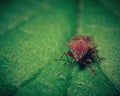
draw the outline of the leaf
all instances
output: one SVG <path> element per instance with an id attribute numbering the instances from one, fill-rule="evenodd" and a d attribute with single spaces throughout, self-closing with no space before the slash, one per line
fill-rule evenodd
<path id="1" fill-rule="evenodd" d="M 94 36 L 95 42 L 97 45 L 99 50 L 99 54 L 105 58 L 106 59 L 102 61 L 102 65 L 101 63 L 100 66 L 107 77 L 113 84 L 118 91 L 120 92 L 120 83 L 119 74 L 120 74 L 119 67 L 120 69 L 119 62 L 119 56 L 120 58 L 119 51 L 120 50 L 119 46 L 120 42 L 119 44 L 120 38 L 119 40 L 120 32 L 120 27 L 118 14 L 116 15 L 115 13 L 116 9 L 118 13 L 118 7 L 115 7 L 117 1 L 118 3 L 120 2 L 116 0 L 116 2 L 112 0 L 110 0 L 110 2 L 107 0 L 106 1 L 100 0 L 84 0 L 83 2 L 82 14 L 80 22 L 80 26 L 81 25 L 79 29 L 82 29 L 77 33 L 80 34 L 84 34 Z M 108 93 L 112 94 L 108 96 L 115 96 L 113 95 L 112 95 L 113 91 L 111 89 L 111 92 Z M 110 85 L 108 89 L 110 91 Z M 101 79 L 97 80 L 99 81 L 100 80 L 101 82 Z M 106 88 L 105 91 L 107 91 Z M 108 94 L 104 95 L 106 96 Z M 104 85 L 103 88 L 105 87 Z M 108 6 L 109 4 L 109 8 Z M 103 94 L 101 95 L 103 96 Z"/>
<path id="2" fill-rule="evenodd" d="M 0 86 L 0 95 L 5 96 L 16 95 L 23 95 L 30 94 L 30 96 L 40 94 L 41 96 L 44 95 L 57 94 L 61 95 L 66 94 L 67 80 L 59 80 L 59 78 L 55 75 L 64 68 L 63 64 L 59 63 L 56 63 L 55 59 L 61 55 L 66 49 L 65 42 L 67 42 L 72 35 L 74 34 L 75 30 L 75 21 L 76 17 L 77 5 L 76 1 L 63 1 L 59 1 L 53 0 L 52 2 L 50 1 L 37 0 L 33 2 L 32 0 L 24 1 L 25 0 L 21 1 L 8 1 L 10 8 L 8 8 L 4 9 L 6 4 L 7 3 L 3 2 L 4 6 L 2 7 L 4 10 L 4 15 L 1 15 L 1 20 L 2 22 L 0 23 L 1 27 L 0 46 L 0 80 L 1 81 Z M 4 17 L 3 19 L 2 21 L 2 17 Z"/>
<path id="3" fill-rule="evenodd" d="M 63 65 L 67 61 L 59 62 L 53 60 L 57 58 L 65 52 L 69 48 L 64 44 L 75 34 L 76 30 L 76 23 L 78 8 L 78 4 L 77 0 L 33 0 L 23 0 L 19 1 L 11 0 L 7 0 L 1 2 L 0 17 L 0 96 L 70 96 L 118 96 L 120 88 L 119 81 L 119 64 L 118 66 L 119 58 L 119 50 L 119 24 L 119 17 L 112 13 L 116 7 L 109 7 L 109 11 L 103 0 L 83 0 L 83 6 L 80 20 L 77 22 L 80 22 L 80 29 L 84 31 L 77 33 L 82 34 L 90 35 L 95 37 L 95 42 L 99 48 L 99 52 L 101 56 L 106 57 L 102 64 L 94 63 L 93 65 L 96 69 L 97 77 L 90 73 L 90 69 L 87 67 L 82 71 L 77 64 L 72 70 L 69 66 Z M 60 72 L 65 70 L 61 76 L 55 76 Z"/>

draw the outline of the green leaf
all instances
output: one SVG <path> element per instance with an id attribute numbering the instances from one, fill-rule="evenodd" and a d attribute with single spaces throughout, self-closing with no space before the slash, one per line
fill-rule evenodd
<path id="1" fill-rule="evenodd" d="M 119 20 L 120 18 L 118 12 L 120 13 L 120 12 L 118 9 L 117 3 L 119 4 L 120 2 L 116 0 L 105 0 L 107 1 L 101 0 L 84 0 L 83 2 L 83 6 L 81 10 L 82 10 L 80 22 L 80 26 L 81 27 L 77 28 L 82 30 L 78 30 L 78 34 L 84 34 L 93 36 L 98 47 L 100 56 L 104 57 L 105 58 L 100 65 L 100 66 L 107 77 L 119 92 L 120 94 L 120 80 L 119 76 L 120 72 L 119 70 L 120 66 L 119 64 L 120 60 L 119 61 L 120 55 L 119 56 L 120 50 L 119 45 L 120 37 L 119 39 L 120 33 L 120 24 Z M 116 96 L 110 93 L 114 93 L 113 92 L 110 87 L 110 85 L 108 89 L 104 89 L 105 87 L 103 84 L 103 88 L 106 92 L 107 90 L 110 91 L 111 89 L 111 92 L 110 92 L 106 94 L 104 93 L 105 96 L 107 96 L 107 94 L 109 94 L 108 96 Z M 102 78 L 98 80 L 98 82 L 101 81 L 101 82 L 104 81 Z M 117 10 L 117 14 L 115 13 Z M 103 94 L 101 95 L 103 96 Z"/>
<path id="2" fill-rule="evenodd" d="M 26 1 L 22 0 L 23 1 L 8 1 L 8 5 L 6 2 L 3 2 L 4 6 L 1 6 L 3 10 L 1 10 L 1 12 L 5 13 L 1 15 L 1 21 L 0 25 L 1 25 L 0 48 L 0 95 L 4 96 L 17 95 L 27 96 L 25 95 L 30 94 L 29 96 L 33 96 L 38 95 L 43 96 L 48 95 L 52 95 L 52 94 L 61 96 L 65 94 L 66 94 L 67 86 L 67 80 L 61 80 L 56 76 L 59 71 L 63 70 L 64 66 L 63 66 L 62 62 L 58 63 L 54 60 L 62 54 L 67 50 L 67 46 L 65 44 L 75 32 L 77 7 L 77 2 L 73 0 L 69 1 L 58 1 L 55 0 L 51 1 L 37 0 L 33 2 L 32 0 L 30 1 L 31 0 Z M 9 5 L 10 7 L 11 8 L 6 8 L 7 7 L 3 7 Z"/>
<path id="3" fill-rule="evenodd" d="M 0 96 L 70 96 L 117 96 L 120 92 L 120 81 L 119 76 L 120 72 L 119 70 L 120 66 L 118 65 L 120 60 L 119 59 L 120 55 L 119 54 L 119 34 L 120 29 L 119 18 L 118 12 L 119 13 L 118 7 L 116 7 L 112 0 L 108 1 L 100 0 L 85 0 L 79 5 L 77 0 L 30 0 L 22 0 L 18 1 L 14 0 L 8 0 L 4 1 L 2 0 L 0 4 L 0 66 Z M 84 70 L 80 69 L 78 65 L 75 65 L 73 69 L 69 68 L 71 67 L 63 64 L 68 61 L 55 61 L 55 59 L 62 55 L 68 48 L 65 43 L 70 40 L 70 38 L 76 34 L 76 27 L 81 30 L 77 34 L 81 35 L 81 34 L 94 36 L 95 40 L 95 44 L 97 44 L 99 51 L 100 56 L 106 58 L 100 63 L 94 63 L 93 66 L 96 70 L 97 77 L 91 73 L 89 68 L 86 66 Z M 65 70 L 61 76 L 57 76 L 58 73 Z M 82 5 L 81 13 L 79 13 L 78 7 L 81 7 Z M 78 13 L 81 16 L 76 23 Z M 81 22 L 79 26 L 77 24 L 77 22 Z M 117 10 L 117 16 L 114 11 Z"/>

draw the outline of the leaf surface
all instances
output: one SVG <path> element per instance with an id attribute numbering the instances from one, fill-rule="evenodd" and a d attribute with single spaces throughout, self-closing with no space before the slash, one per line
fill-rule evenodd
<path id="1" fill-rule="evenodd" d="M 119 70 L 120 66 L 118 65 L 120 60 L 119 59 L 119 37 L 120 26 L 119 21 L 119 10 L 117 10 L 117 16 L 114 10 L 118 8 L 114 5 L 112 0 L 108 4 L 102 0 L 85 0 L 79 5 L 77 0 L 30 0 L 23 0 L 19 1 L 13 0 L 8 0 L 4 1 L 2 0 L 0 5 L 0 68 L 0 96 L 70 96 L 117 96 L 120 91 L 119 75 L 120 71 Z M 95 43 L 98 46 L 100 55 L 106 58 L 101 64 L 99 63 L 94 63 L 92 67 L 96 68 L 96 72 L 97 76 L 95 76 L 91 73 L 89 68 L 86 66 L 84 70 L 80 69 L 78 65 L 75 65 L 73 69 L 69 68 L 71 67 L 63 64 L 68 61 L 56 61 L 54 60 L 63 54 L 69 48 L 66 46 L 66 42 L 69 41 L 72 36 L 76 34 L 76 30 L 77 26 L 81 30 L 77 34 L 83 34 L 90 35 L 95 37 Z M 79 18 L 77 16 L 79 13 L 77 8 L 82 6 L 81 13 L 80 12 L 81 17 Z M 61 76 L 55 76 L 60 72 L 65 70 Z M 78 26 L 77 22 L 80 22 L 80 25 Z M 108 7 L 113 5 L 113 7 Z M 79 20 L 76 22 L 77 19 Z"/>

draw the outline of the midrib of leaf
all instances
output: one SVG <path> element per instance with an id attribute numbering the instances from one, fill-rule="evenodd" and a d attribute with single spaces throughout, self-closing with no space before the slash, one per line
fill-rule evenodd
<path id="1" fill-rule="evenodd" d="M 101 5 L 100 1 L 98 0 L 91 0 L 93 1 L 88 0 L 84 0 L 83 3 L 83 7 L 81 12 L 82 15 L 79 21 L 80 21 L 80 25 L 78 29 L 81 29 L 77 31 L 80 36 L 81 34 L 84 35 L 89 35 L 94 37 L 95 41 L 96 45 L 97 43 L 98 48 L 100 47 L 104 47 L 98 50 L 101 52 L 99 52 L 100 56 L 105 56 L 105 58 L 110 60 L 109 58 L 110 54 L 109 54 L 110 52 L 109 52 L 107 57 L 107 54 L 103 54 L 102 50 L 104 50 L 105 53 L 105 50 L 110 51 L 111 50 L 111 52 L 113 51 L 110 48 L 110 46 L 108 49 L 104 48 L 106 46 L 112 44 L 110 43 L 115 44 L 117 45 L 118 43 L 118 32 L 115 34 L 117 34 L 114 38 L 113 40 L 109 38 L 112 37 L 111 31 L 113 31 L 109 29 L 109 25 L 112 29 L 113 26 L 114 31 L 115 31 L 119 31 L 119 26 L 118 22 L 115 21 L 118 21 L 113 18 L 115 18 L 119 20 L 120 19 L 112 14 L 110 10 L 106 9 L 105 6 Z M 106 91 L 106 94 L 104 91 L 103 94 L 101 90 L 101 95 L 103 96 L 108 94 L 112 96 L 119 94 L 118 90 L 116 90 L 116 88 L 119 89 L 119 83 L 117 83 L 118 82 L 119 80 L 117 76 L 117 74 L 119 74 L 119 70 L 118 70 L 114 68 L 115 71 L 116 70 L 116 77 L 117 77 L 118 81 L 116 80 L 117 81 L 116 83 L 118 84 L 115 84 L 115 80 L 114 83 L 109 76 L 110 76 L 110 73 L 107 73 L 107 72 L 108 71 L 112 69 L 113 69 L 113 68 L 110 68 L 110 65 L 106 66 L 106 69 L 105 67 L 103 64 L 105 64 L 103 59 L 102 63 L 102 69 L 104 69 L 102 72 L 101 70 L 101 75 L 104 71 L 105 73 L 106 75 L 101 76 L 103 77 L 98 76 L 100 77 L 100 79 L 97 81 L 100 82 L 98 81 L 100 80 L 103 81 L 101 79 L 102 78 L 104 78 L 103 80 L 108 77 L 109 79 L 104 82 L 105 84 L 106 81 L 106 85 L 109 85 L 109 90 L 111 90 L 111 92 L 109 92 L 107 94 L 108 89 L 104 87 L 106 86 L 100 87 Z M 104 23 L 105 21 L 106 20 L 102 18 L 108 18 L 110 15 L 111 20 L 112 23 L 109 22 L 111 21 L 108 21 L 109 23 Z M 79 93 L 82 95 L 85 94 L 81 92 L 81 93 L 77 90 L 78 86 L 77 88 L 74 87 L 78 92 L 76 92 L 76 94 L 80 94 Z M 98 92 L 97 89 L 95 93 L 94 91 L 92 96 L 95 95 L 99 94 L 99 90 Z M 97 84 L 96 77 L 95 77 L 93 81 Z M 102 28 L 106 28 L 107 29 L 106 31 L 108 32 L 105 32 L 105 30 L 102 30 Z M 78 80 L 78 82 L 82 82 L 82 80 Z M 80 89 L 83 89 L 81 86 Z M 112 89 L 113 90 L 115 91 L 113 93 Z M 73 96 L 75 95 L 75 93 L 74 92 Z M 74 80 L 73 80 L 73 82 L 76 82 Z M 76 84 L 75 83 L 71 84 L 73 85 L 72 86 L 74 85 L 72 84 Z M 113 42 L 109 41 L 112 40 Z M 109 15 L 105 15 L 108 14 L 109 14 Z M 87 76 L 86 78 L 88 79 Z M 93 92 L 88 92 L 91 93 Z M 90 93 L 89 95 L 91 96 Z M 106 14 L 105 12 L 106 10 Z M 107 71 L 105 71 L 105 70 L 107 70 Z M 114 74 L 115 76 L 115 73 Z M 94 89 L 94 86 L 93 87 Z M 87 91 L 87 88 L 86 89 Z"/>

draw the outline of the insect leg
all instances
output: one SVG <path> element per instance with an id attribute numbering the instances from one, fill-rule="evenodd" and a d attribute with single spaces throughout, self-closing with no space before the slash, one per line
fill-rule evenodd
<path id="1" fill-rule="evenodd" d="M 63 67 L 65 68 L 56 75 L 59 76 L 64 72 L 66 71 L 66 67 Z M 64 63 L 64 65 L 68 64 L 69 63 Z M 69 61 L 69 58 L 68 59 Z M 72 67 L 72 66 L 71 65 L 71 67 Z"/>
<path id="2" fill-rule="evenodd" d="M 59 76 L 64 72 L 66 71 L 66 67 L 64 67 L 64 69 L 58 73 L 57 72 L 57 76 Z M 65 63 L 64 64 L 65 66 Z"/>
<path id="3" fill-rule="evenodd" d="M 71 65 L 72 69 L 72 73 L 74 73 L 75 69 L 73 68 L 75 63 L 77 62 L 74 60 Z"/>
<path id="4" fill-rule="evenodd" d="M 75 59 L 72 63 L 73 66 L 76 62 Z"/>
<path id="5" fill-rule="evenodd" d="M 90 59 L 86 59 L 86 62 L 90 63 L 89 66 L 90 69 L 93 74 L 94 72 L 95 77 L 96 75 L 95 70 L 93 66 L 92 65 L 92 60 Z"/>
<path id="6" fill-rule="evenodd" d="M 67 59 L 68 63 L 70 63 L 70 60 L 67 54 L 65 54 Z"/>
<path id="7" fill-rule="evenodd" d="M 90 59 L 86 59 L 85 61 L 91 64 L 92 62 L 92 60 Z"/>
<path id="8" fill-rule="evenodd" d="M 92 56 L 95 57 L 96 57 L 96 58 L 99 63 L 102 59 L 103 60 L 105 59 L 100 57 L 99 56 L 97 53 L 93 53 Z"/>
<path id="9" fill-rule="evenodd" d="M 65 54 L 66 56 L 66 52 L 64 52 L 59 58 L 55 59 L 56 61 L 61 60 L 64 56 Z"/>
<path id="10" fill-rule="evenodd" d="M 92 60 L 90 59 L 86 59 L 87 62 L 89 61 L 90 64 L 88 64 L 85 62 L 81 61 L 79 62 L 89 67 L 92 73 L 94 73 L 95 77 L 96 75 L 97 74 L 93 71 L 95 70 L 92 66 Z"/>
<path id="11" fill-rule="evenodd" d="M 93 53 L 92 55 L 93 57 L 97 57 L 97 54 Z"/>
<path id="12" fill-rule="evenodd" d="M 82 61 L 80 61 L 80 63 L 86 65 L 86 66 L 90 66 L 90 65 Z"/>
<path id="13" fill-rule="evenodd" d="M 59 76 L 65 71 L 61 71 L 56 75 Z"/>
<path id="14" fill-rule="evenodd" d="M 95 70 L 93 66 L 90 64 L 90 69 L 92 73 L 96 76 Z"/>

